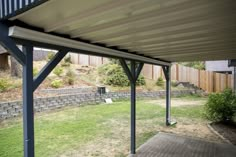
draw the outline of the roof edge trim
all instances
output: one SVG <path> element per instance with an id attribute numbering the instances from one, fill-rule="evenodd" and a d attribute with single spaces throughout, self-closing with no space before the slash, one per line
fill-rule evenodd
<path id="1" fill-rule="evenodd" d="M 126 59 L 131 60 L 135 60 L 146 63 L 164 66 L 171 66 L 170 62 L 161 61 L 156 59 L 138 55 L 108 48 L 91 44 L 78 41 L 71 39 L 69 39 L 46 33 L 36 31 L 16 26 L 13 26 L 9 28 L 9 34 L 7 34 L 11 37 L 33 41 L 49 44 L 56 45 L 79 50 L 83 50 L 96 53 L 96 54 L 107 55 Z"/>

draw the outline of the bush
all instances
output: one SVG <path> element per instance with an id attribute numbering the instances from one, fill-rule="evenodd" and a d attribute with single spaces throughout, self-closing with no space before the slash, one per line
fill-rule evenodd
<path id="1" fill-rule="evenodd" d="M 37 68 L 33 68 L 33 76 L 36 76 L 39 72 Z"/>
<path id="2" fill-rule="evenodd" d="M 70 65 L 71 63 L 66 62 L 62 62 L 61 65 L 63 67 L 70 67 Z"/>
<path id="3" fill-rule="evenodd" d="M 10 87 L 10 84 L 8 80 L 9 79 L 3 78 L 1 79 L 0 80 L 0 92 L 4 92 L 5 91 Z"/>
<path id="4" fill-rule="evenodd" d="M 175 81 L 171 81 L 171 86 L 173 87 L 177 87 L 178 85 L 179 84 Z"/>
<path id="5" fill-rule="evenodd" d="M 67 63 L 72 63 L 70 54 L 68 57 L 67 55 L 64 59 L 64 62 Z"/>
<path id="6" fill-rule="evenodd" d="M 117 86 L 122 86 L 120 87 L 128 86 L 130 85 L 129 81 L 121 66 L 117 64 L 109 63 L 111 64 L 106 64 L 100 67 L 99 66 L 98 72 L 99 74 L 104 76 L 104 83 L 108 85 Z M 138 85 L 145 85 L 146 82 L 145 81 L 144 77 L 140 75 L 136 83 Z"/>
<path id="7" fill-rule="evenodd" d="M 75 81 L 76 76 L 73 70 L 69 69 L 66 74 L 67 79 L 67 83 L 70 85 L 72 85 L 76 82 Z"/>
<path id="8" fill-rule="evenodd" d="M 159 77 L 157 80 L 156 85 L 162 87 L 164 86 L 164 81 L 162 77 Z"/>
<path id="9" fill-rule="evenodd" d="M 47 60 L 51 60 L 55 55 L 55 53 L 51 52 L 50 51 L 47 55 Z"/>
<path id="10" fill-rule="evenodd" d="M 51 87 L 55 88 L 59 88 L 62 87 L 63 83 L 61 80 L 55 80 L 51 82 Z"/>
<path id="11" fill-rule="evenodd" d="M 145 79 L 143 75 L 140 75 L 138 79 L 137 80 L 136 84 L 139 85 L 146 85 L 146 83 Z"/>
<path id="12" fill-rule="evenodd" d="M 58 76 L 61 76 L 63 72 L 63 68 L 61 67 L 56 67 L 53 71 L 54 74 Z"/>
<path id="13" fill-rule="evenodd" d="M 206 113 L 205 114 L 208 119 L 213 121 L 216 122 L 224 122 L 233 121 L 233 119 L 236 114 L 236 96 L 231 89 L 227 89 L 220 93 L 210 94 L 207 102 L 205 105 L 205 109 Z"/>

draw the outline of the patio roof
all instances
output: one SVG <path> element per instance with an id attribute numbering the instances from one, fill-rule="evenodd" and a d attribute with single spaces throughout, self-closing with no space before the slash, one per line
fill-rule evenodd
<path id="1" fill-rule="evenodd" d="M 10 13 L 1 18 L 10 20 L 17 25 L 22 22 L 26 24 L 31 28 L 38 28 L 41 32 L 60 35 L 69 39 L 83 41 L 87 43 L 101 45 L 108 48 L 112 48 L 118 50 L 125 50 L 130 53 L 170 62 L 201 60 L 212 60 L 235 59 L 236 57 L 236 1 L 234 0 L 197 0 L 169 0 L 165 1 L 161 0 L 121 0 L 117 1 L 113 0 L 95 0 L 91 1 L 85 0 L 48 0 L 34 0 L 34 2 L 25 7 L 18 9 L 21 11 L 14 13 Z"/>
<path id="2" fill-rule="evenodd" d="M 136 82 L 144 63 L 148 63 L 162 66 L 166 80 L 166 125 L 172 125 L 170 113 L 171 62 L 201 60 L 211 60 L 236 59 L 236 35 L 236 0 L 230 0 L 134 0 L 46 0 L 0 0 L 0 42 L 23 66 L 23 101 L 24 157 L 34 157 L 34 122 L 33 93 L 46 77 L 50 73 L 69 51 L 73 52 L 118 58 L 120 59 L 120 63 L 129 79 L 131 88 L 131 154 L 135 154 L 136 114 Z M 39 73 L 36 77 L 33 77 L 33 46 L 58 50 L 58 52 L 46 65 Z M 23 44 L 21 51 L 16 44 Z M 130 65 L 125 61 L 130 59 Z"/>

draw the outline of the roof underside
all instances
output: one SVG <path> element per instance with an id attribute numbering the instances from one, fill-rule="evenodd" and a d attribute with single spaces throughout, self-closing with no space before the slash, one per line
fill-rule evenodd
<path id="1" fill-rule="evenodd" d="M 9 20 L 19 20 L 31 26 L 42 28 L 47 34 L 52 32 L 60 34 L 68 35 L 72 38 L 78 38 L 90 41 L 92 43 L 100 43 L 109 46 L 115 46 L 121 49 L 126 49 L 131 52 L 135 52 L 141 55 L 173 62 L 179 61 L 210 60 L 236 59 L 236 0 L 65 0 L 49 0 L 42 4 L 12 18 Z"/>

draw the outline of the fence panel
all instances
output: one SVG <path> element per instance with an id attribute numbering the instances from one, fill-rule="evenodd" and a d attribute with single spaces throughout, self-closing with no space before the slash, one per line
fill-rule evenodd
<path id="1" fill-rule="evenodd" d="M 153 79 L 156 80 L 160 77 L 163 77 L 162 72 L 162 67 L 160 66 L 153 66 L 153 76 L 154 74 Z"/>
<path id="2" fill-rule="evenodd" d="M 153 66 L 149 64 L 144 64 L 144 66 L 142 70 L 142 73 L 144 77 L 149 79 L 153 79 Z"/>
<path id="3" fill-rule="evenodd" d="M 173 64 L 171 68 L 171 80 L 177 80 L 177 72 L 176 67 L 177 69 L 176 64 Z"/>
<path id="4" fill-rule="evenodd" d="M 173 64 L 171 68 L 171 78 L 172 80 L 176 80 L 182 82 L 188 82 L 210 93 L 213 92 L 220 92 L 224 90 L 226 88 L 233 88 L 233 76 L 230 74 L 223 74 L 211 72 L 209 71 L 199 70 L 181 65 L 177 64 Z M 77 64 L 86 65 L 97 66 L 108 63 L 109 59 L 108 58 L 78 54 L 78 57 L 74 56 L 72 57 L 77 59 L 72 63 L 76 62 Z M 143 76 L 149 79 L 157 80 L 160 76 L 164 79 L 165 79 L 163 71 L 161 66 L 157 66 L 148 64 L 145 64 L 143 69 L 142 72 Z"/>
<path id="5" fill-rule="evenodd" d="M 200 83 L 200 88 L 204 90 L 206 90 L 206 74 L 204 70 L 200 70 L 200 81 L 199 85 Z"/>
<path id="6" fill-rule="evenodd" d="M 100 66 L 102 63 L 102 57 L 92 56 L 90 56 L 89 61 L 89 65 L 94 66 Z"/>

